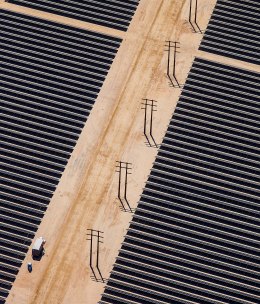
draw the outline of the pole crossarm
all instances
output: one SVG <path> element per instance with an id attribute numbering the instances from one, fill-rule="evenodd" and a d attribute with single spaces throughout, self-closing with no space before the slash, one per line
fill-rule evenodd
<path id="1" fill-rule="evenodd" d="M 140 109 L 144 110 L 144 124 L 143 133 L 147 141 L 146 143 L 149 147 L 153 147 L 158 148 L 158 146 L 154 138 L 153 133 L 153 113 L 157 111 L 156 109 L 157 107 L 157 101 L 150 99 L 142 99 L 145 101 L 142 103 L 140 103 L 144 106 Z M 147 132 L 147 124 L 149 124 L 149 125 L 148 129 L 149 129 Z M 150 116 L 149 114 L 150 111 Z"/>
<path id="2" fill-rule="evenodd" d="M 105 238 L 101 235 L 105 232 L 98 230 L 91 229 L 87 229 L 88 233 L 86 235 L 90 237 L 86 240 L 90 241 L 90 245 L 89 264 L 92 274 L 91 279 L 97 282 L 105 283 L 107 280 L 103 278 L 99 265 L 100 248 L 100 244 L 104 242 L 101 239 Z M 95 242 L 96 244 L 96 256 L 93 250 L 94 250 Z M 93 266 L 93 261 L 95 257 L 96 258 L 96 262 Z"/>
<path id="3" fill-rule="evenodd" d="M 129 171 L 132 170 L 132 164 L 127 162 L 117 161 L 116 160 L 117 165 L 116 166 L 117 170 L 116 171 L 118 174 L 118 186 L 117 197 L 120 203 L 121 204 L 120 209 L 125 212 L 129 212 L 133 213 L 133 208 L 131 207 L 127 197 L 128 176 L 130 174 L 133 174 Z M 122 193 L 123 190 L 123 195 Z"/>
<path id="4" fill-rule="evenodd" d="M 176 59 L 178 52 L 179 54 L 178 49 L 180 49 L 180 43 L 177 41 L 171 41 L 167 40 L 166 43 L 166 51 L 168 55 L 167 58 L 167 72 L 166 72 L 169 82 L 170 87 L 177 88 L 181 88 L 182 86 L 179 82 L 176 75 L 176 69 L 177 57 Z M 171 69 L 171 60 L 173 60 L 172 66 L 173 65 L 172 71 L 172 75 L 170 71 Z M 173 56 L 172 54 L 173 52 Z"/>

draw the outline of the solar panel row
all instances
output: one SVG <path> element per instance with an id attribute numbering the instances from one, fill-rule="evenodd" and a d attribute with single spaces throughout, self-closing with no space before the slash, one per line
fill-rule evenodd
<path id="1" fill-rule="evenodd" d="M 260 26 L 259 22 L 260 16 L 260 2 L 257 0 L 243 1 L 245 0 L 218 0 L 200 47 L 201 50 L 245 61 L 256 64 L 260 64 L 260 44 L 259 40 Z"/>
<path id="2" fill-rule="evenodd" d="M 58 1 L 50 0 L 39 0 L 35 1 L 27 0 L 8 0 L 9 3 L 20 5 L 27 7 L 44 11 L 80 20 L 82 21 L 94 23 L 99 25 L 106 26 L 119 30 L 126 31 L 138 5 L 139 0 L 127 0 L 129 1 L 121 0 L 63 0 Z"/>
<path id="3" fill-rule="evenodd" d="M 190 72 L 179 102 L 164 139 L 122 246 L 101 300 L 99 304 L 118 303 L 140 304 L 161 303 L 196 303 L 200 304 L 217 303 L 259 303 L 260 287 L 258 276 L 260 269 L 259 256 L 260 232 L 259 185 L 260 175 L 259 136 L 260 122 L 259 89 L 260 74 L 196 58 Z"/>
<path id="4" fill-rule="evenodd" d="M 1 152 L 0 169 L 1 178 L 0 187 L 0 278 L 0 301 L 4 301 L 10 289 L 40 222 L 47 207 L 81 131 L 85 123 L 120 44 L 120 39 L 55 23 L 5 10 L 0 10 L 0 60 L 1 72 L 0 103 L 1 115 L 0 128 Z"/>

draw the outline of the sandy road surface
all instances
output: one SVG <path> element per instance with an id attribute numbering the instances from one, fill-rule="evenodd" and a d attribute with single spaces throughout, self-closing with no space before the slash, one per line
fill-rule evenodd
<path id="1" fill-rule="evenodd" d="M 89 244 L 86 240 L 87 227 L 104 231 L 104 243 L 101 247 L 100 266 L 103 276 L 107 278 L 111 270 L 132 215 L 120 211 L 119 203 L 116 199 L 117 185 L 117 176 L 115 172 L 115 164 L 118 159 L 133 163 L 132 174 L 129 178 L 128 194 L 129 202 L 135 207 L 156 154 L 156 149 L 146 147 L 142 133 L 143 123 L 143 113 L 140 105 L 143 97 L 158 100 L 158 109 L 154 118 L 154 136 L 157 142 L 161 141 L 177 102 L 180 93 L 179 89 L 170 88 L 165 74 L 167 58 L 164 48 L 165 40 L 179 40 L 181 48 L 177 58 L 177 74 L 179 82 L 184 83 L 194 57 L 196 55 L 244 68 L 256 70 L 256 66 L 197 51 L 201 36 L 200 34 L 193 34 L 187 20 L 189 0 L 140 0 L 140 5 L 127 33 L 123 33 L 109 29 L 49 14 L 12 6 L 0 1 L 0 6 L 25 12 L 46 18 L 124 38 L 123 42 L 97 100 L 64 173 L 37 234 L 42 235 L 47 239 L 46 254 L 40 262 L 33 262 L 33 271 L 30 275 L 26 269 L 26 262 L 31 260 L 29 252 L 7 300 L 7 304 L 84 304 L 97 303 L 103 290 L 104 284 L 92 282 L 88 265 L 89 253 Z M 199 19 L 200 28 L 205 29 L 216 0 L 199 0 Z"/>

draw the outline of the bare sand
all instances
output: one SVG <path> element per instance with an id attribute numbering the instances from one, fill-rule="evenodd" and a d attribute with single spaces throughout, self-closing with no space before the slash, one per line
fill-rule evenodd
<path id="1" fill-rule="evenodd" d="M 104 231 L 104 242 L 101 246 L 100 259 L 100 268 L 104 277 L 108 279 L 131 218 L 131 214 L 120 211 L 117 197 L 117 175 L 115 171 L 116 161 L 121 160 L 133 163 L 132 175 L 129 176 L 128 191 L 128 198 L 132 207 L 136 207 L 158 149 L 146 147 L 143 133 L 143 112 L 141 108 L 142 97 L 158 101 L 158 108 L 154 115 L 154 136 L 157 142 L 161 142 L 177 103 L 181 90 L 169 86 L 166 76 L 167 55 L 165 51 L 165 40 L 180 41 L 180 52 L 177 57 L 177 74 L 179 82 L 184 83 L 195 55 L 240 67 L 256 69 L 253 65 L 197 51 L 202 35 L 192 33 L 188 20 L 189 0 L 140 0 L 140 4 L 127 33 L 125 33 L 75 20 L 24 8 L 0 2 L 1 7 L 92 30 L 123 38 L 122 44 L 72 155 L 37 233 L 35 237 L 42 236 L 47 240 L 45 248 L 47 252 L 40 262 L 33 261 L 33 273 L 27 273 L 26 263 L 31 260 L 31 247 L 27 255 L 7 300 L 7 304 L 93 304 L 99 301 L 105 284 L 93 282 L 90 277 L 89 258 L 89 243 L 86 236 L 88 227 Z M 205 30 L 216 0 L 200 0 L 198 18 L 200 27 Z"/>

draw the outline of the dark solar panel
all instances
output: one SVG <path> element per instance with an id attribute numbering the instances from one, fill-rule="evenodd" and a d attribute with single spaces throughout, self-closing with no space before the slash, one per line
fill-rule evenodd
<path id="1" fill-rule="evenodd" d="M 85 123 L 120 44 L 120 39 L 51 22 L 4 10 L 0 10 L 0 82 L 0 108 L 1 112 L 0 131 L 1 142 L 0 149 L 0 172 L 1 176 L 0 185 L 0 284 L 0 301 L 4 301 L 13 282 L 39 224 L 42 218 L 76 142 Z"/>
<path id="2" fill-rule="evenodd" d="M 260 2 L 257 0 L 244 1 L 246 0 L 218 0 L 200 47 L 201 50 L 236 59 L 245 61 L 256 64 L 260 64 L 260 22 L 259 24 L 260 16 Z"/>
<path id="3" fill-rule="evenodd" d="M 139 0 L 82 0 L 61 0 L 57 1 L 53 0 L 8 0 L 9 3 L 20 5 L 35 9 L 42 10 L 47 12 L 56 14 L 80 20 L 82 21 L 94 23 L 100 25 L 105 26 L 124 31 L 126 31 L 138 5 Z"/>
<path id="4" fill-rule="evenodd" d="M 176 109 L 161 146 L 135 213 L 118 256 L 100 303 L 136 303 L 140 304 L 147 303 L 188 303 L 206 304 L 211 303 L 246 303 L 255 304 L 259 303 L 260 240 L 259 173 L 260 166 L 259 143 L 260 118 L 259 89 L 260 74 L 196 58 L 193 64 Z"/>

